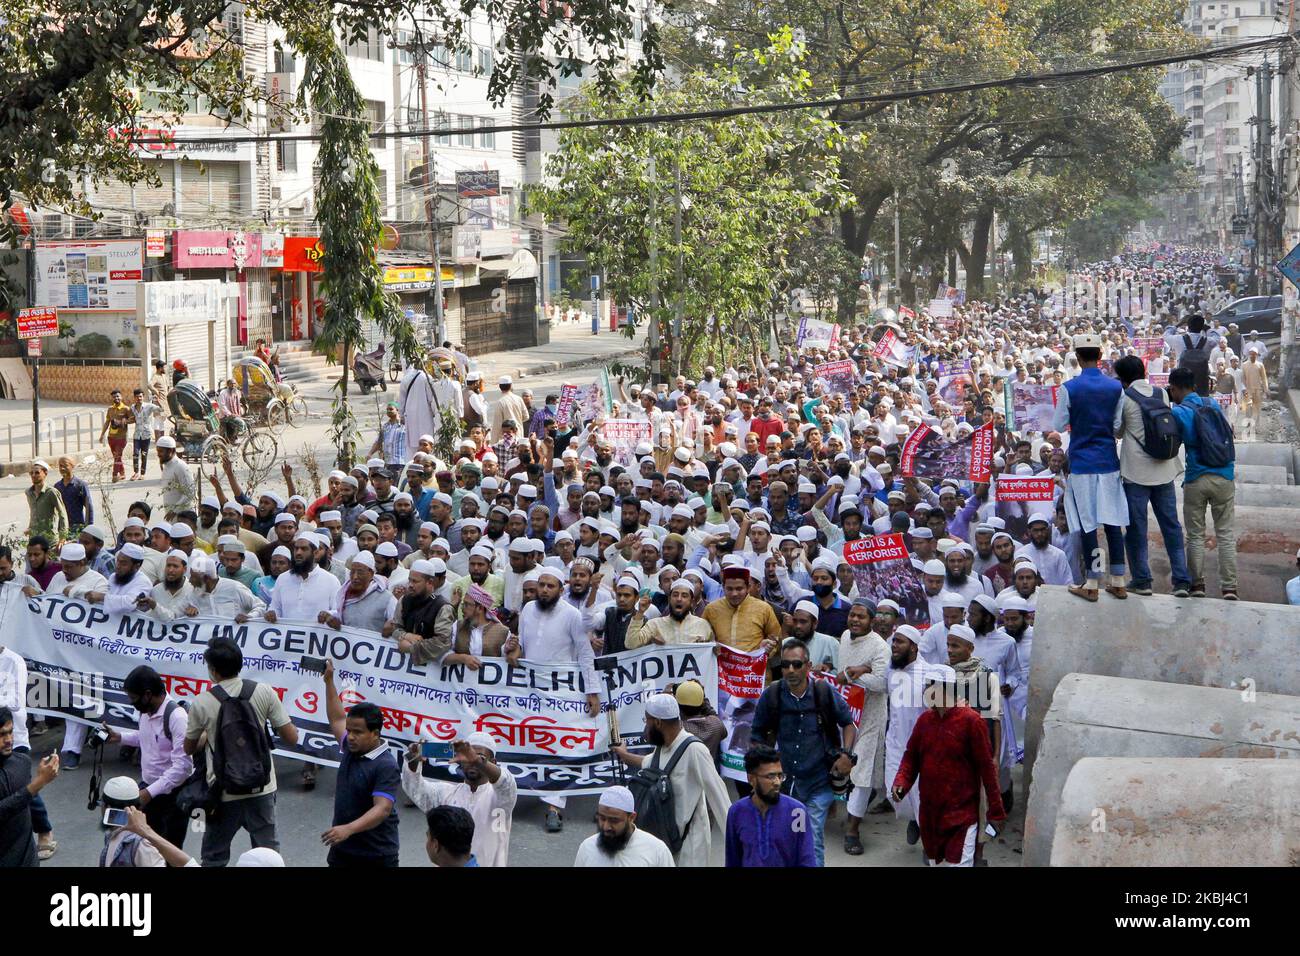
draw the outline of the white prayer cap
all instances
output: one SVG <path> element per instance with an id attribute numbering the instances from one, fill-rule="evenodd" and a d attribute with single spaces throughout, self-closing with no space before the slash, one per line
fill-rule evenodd
<path id="1" fill-rule="evenodd" d="M 813 562 L 810 570 L 824 570 L 836 576 L 841 561 L 834 555 L 823 553 Z"/>
<path id="2" fill-rule="evenodd" d="M 802 479 L 798 482 L 797 489 L 797 494 L 816 494 L 816 487 L 811 481 L 803 480 Z"/>
<path id="3" fill-rule="evenodd" d="M 677 517 L 684 518 L 688 520 L 693 520 L 694 516 L 694 509 L 686 504 L 681 504 L 674 506 L 671 513 L 671 517 Z"/>
<path id="4" fill-rule="evenodd" d="M 635 577 L 631 575 L 625 575 L 617 580 L 616 588 L 627 587 L 639 592 L 641 588 L 641 582 Z"/>
<path id="5" fill-rule="evenodd" d="M 372 458 L 367 460 L 366 464 L 366 468 L 370 470 L 379 469 L 386 469 L 386 462 L 380 458 Z"/>
<path id="6" fill-rule="evenodd" d="M 526 583 L 535 572 L 537 577 L 533 580 L 539 580 L 543 576 L 550 576 L 556 579 L 559 583 L 563 584 L 565 579 L 562 571 L 546 564 L 533 569 L 525 578 Z"/>
<path id="7" fill-rule="evenodd" d="M 975 642 L 975 634 L 972 628 L 964 624 L 956 624 L 948 629 L 948 635 L 957 637 L 963 641 L 973 646 Z"/>
<path id="8" fill-rule="evenodd" d="M 495 755 L 497 748 L 496 740 L 489 734 L 485 732 L 479 731 L 469 735 L 467 742 L 471 747 L 482 748 L 487 750 Z"/>
<path id="9" fill-rule="evenodd" d="M 625 786 L 611 786 L 602 792 L 598 802 L 599 806 L 627 813 L 635 813 L 635 800 L 630 789 Z"/>
<path id="10" fill-rule="evenodd" d="M 496 477 L 492 476 L 488 476 L 479 483 L 481 488 L 486 491 L 496 491 L 500 487 L 500 483 Z M 444 503 L 451 505 L 451 496 L 444 493 L 440 493 L 434 496 L 433 500 L 440 501 L 446 499 Z"/>
<path id="11" fill-rule="evenodd" d="M 138 784 L 131 776 L 119 776 L 110 779 L 104 784 L 102 792 L 103 797 L 114 802 L 129 803 L 139 800 L 140 792 Z"/>
<path id="12" fill-rule="evenodd" d="M 297 518 L 293 515 L 286 512 L 282 512 L 276 516 L 273 524 L 277 525 L 281 523 L 297 524 Z"/>
<path id="13" fill-rule="evenodd" d="M 529 484 L 522 484 L 519 489 L 518 494 L 523 497 L 530 498 L 534 498 L 538 496 L 537 488 L 533 485 Z"/>
<path id="14" fill-rule="evenodd" d="M 655 693 L 648 697 L 644 706 L 644 712 L 648 716 L 664 720 L 675 720 L 680 719 L 680 708 L 676 699 L 673 695 L 665 693 Z"/>
<path id="15" fill-rule="evenodd" d="M 533 551 L 531 540 L 523 537 L 512 539 L 508 547 L 508 553 L 515 554 L 529 554 Z"/>
<path id="16" fill-rule="evenodd" d="M 333 510 L 323 511 L 318 513 L 318 519 L 322 524 L 333 521 L 342 521 L 341 511 Z"/>
<path id="17" fill-rule="evenodd" d="M 170 536 L 174 539 L 178 539 L 193 536 L 194 532 L 190 526 L 184 523 L 176 523 L 171 525 Z"/>
<path id="18" fill-rule="evenodd" d="M 283 508 L 285 502 L 279 495 L 273 492 L 264 492 L 259 495 L 259 498 L 266 498 L 274 503 L 277 509 Z"/>
<path id="19" fill-rule="evenodd" d="M 440 529 L 436 522 L 429 521 L 425 521 L 420 524 L 420 530 L 428 531 L 432 535 L 436 537 L 440 532 Z"/>
<path id="20" fill-rule="evenodd" d="M 919 647 L 921 640 L 921 636 L 918 630 L 912 625 L 904 624 L 899 626 L 895 629 L 894 633 L 904 637 Z M 877 610 L 881 609 L 878 606 Z"/>
<path id="21" fill-rule="evenodd" d="M 670 593 L 677 590 L 688 590 L 693 596 L 695 592 L 695 586 L 691 580 L 685 576 L 676 579 L 669 589 Z"/>
<path id="22" fill-rule="evenodd" d="M 877 612 L 884 610 L 889 610 L 896 614 L 901 616 L 902 612 L 900 607 L 895 601 L 887 598 L 877 603 Z"/>
<path id="23" fill-rule="evenodd" d="M 139 545 L 129 542 L 122 545 L 118 553 L 126 556 L 131 559 L 138 561 L 143 561 L 144 557 L 144 551 Z"/>
<path id="24" fill-rule="evenodd" d="M 309 504 L 306 498 L 301 495 L 296 494 L 289 497 L 287 504 L 296 501 L 306 506 Z"/>
<path id="25" fill-rule="evenodd" d="M 1036 564 L 1031 558 L 1023 555 L 1015 559 L 1013 571 L 1017 571 L 1022 567 L 1027 567 L 1036 572 L 1038 572 Z"/>
<path id="26" fill-rule="evenodd" d="M 655 537 L 653 533 L 644 533 L 640 539 L 639 546 L 648 546 L 657 551 L 662 551 L 661 542 Z"/>
<path id="27" fill-rule="evenodd" d="M 971 604 L 977 604 L 982 607 L 985 611 L 991 615 L 996 615 L 997 612 L 995 599 L 985 594 L 978 594 L 971 599 Z"/>
<path id="28" fill-rule="evenodd" d="M 453 505 L 453 498 L 448 494 L 443 492 L 439 492 L 432 496 L 431 501 L 440 503 L 450 507 Z"/>
<path id="29" fill-rule="evenodd" d="M 805 600 L 801 600 L 796 605 L 794 611 L 802 611 L 807 613 L 815 619 L 819 619 L 820 609 L 813 601 Z"/>
<path id="30" fill-rule="evenodd" d="M 204 496 L 201 501 L 201 507 L 209 508 L 213 510 L 220 510 L 220 500 L 214 495 L 210 495 L 208 496 Z"/>
<path id="31" fill-rule="evenodd" d="M 1018 594 L 1013 592 L 1000 600 L 1000 606 L 1003 611 L 1010 610 L 1014 610 L 1022 612 L 1031 612 L 1033 609 L 1029 602 Z"/>
<path id="32" fill-rule="evenodd" d="M 328 478 L 336 481 L 341 480 L 346 476 L 345 472 L 336 469 L 329 473 Z"/>
<path id="33" fill-rule="evenodd" d="M 816 539 L 817 535 L 817 530 L 811 526 L 801 525 L 796 529 L 796 536 L 799 541 L 804 542 L 810 542 Z"/>
<path id="34" fill-rule="evenodd" d="M 310 544 L 313 548 L 317 547 L 317 539 L 314 532 L 306 530 L 300 530 L 293 538 L 293 542 L 304 541 Z"/>
<path id="35" fill-rule="evenodd" d="M 164 435 L 157 440 L 156 444 L 158 448 L 165 448 L 176 449 L 176 444 L 175 439 L 171 436 Z"/>
<path id="36" fill-rule="evenodd" d="M 750 524 L 749 529 L 751 532 L 757 530 L 765 531 L 770 533 L 771 529 L 768 523 L 760 520 Z"/>
<path id="37" fill-rule="evenodd" d="M 86 553 L 85 549 L 81 544 L 74 542 L 68 542 L 63 545 L 59 554 L 60 561 L 82 561 L 86 560 Z"/>
<path id="38" fill-rule="evenodd" d="M 184 564 L 189 565 L 192 558 L 183 551 L 174 548 L 168 551 L 166 556 L 169 558 L 175 558 L 179 560 Z M 201 553 L 194 556 L 197 559 L 202 557 Z"/>
<path id="39" fill-rule="evenodd" d="M 374 555 L 367 551 L 361 551 L 354 556 L 349 563 L 349 567 L 359 565 L 374 571 L 375 567 Z"/>
<path id="40" fill-rule="evenodd" d="M 399 556 L 398 550 L 395 544 L 389 541 L 385 541 L 378 544 L 374 552 L 377 556 L 381 556 L 391 558 L 395 558 Z"/>
<path id="41" fill-rule="evenodd" d="M 264 847 L 249 849 L 239 856 L 234 866 L 238 867 L 265 868 L 281 868 L 286 866 L 282 857 L 276 850 Z"/>
<path id="42" fill-rule="evenodd" d="M 968 607 L 970 602 L 966 597 L 959 593 L 948 591 L 944 591 L 939 596 L 941 608 L 959 608 L 964 610 Z"/>
<path id="43" fill-rule="evenodd" d="M 484 518 L 479 517 L 463 518 L 460 523 L 462 528 L 467 527 L 475 528 L 481 532 L 485 530 L 487 522 Z"/>
<path id="44" fill-rule="evenodd" d="M 946 574 L 945 564 L 937 559 L 931 559 L 926 561 L 922 569 L 924 574 L 935 576 L 942 576 Z"/>
<path id="45" fill-rule="evenodd" d="M 394 501 L 405 501 L 409 503 L 413 503 L 413 498 L 408 492 L 400 492 L 395 496 Z"/>
<path id="46" fill-rule="evenodd" d="M 143 520 L 135 516 L 133 516 L 126 519 L 123 525 L 124 529 L 134 527 L 144 529 L 146 526 Z"/>

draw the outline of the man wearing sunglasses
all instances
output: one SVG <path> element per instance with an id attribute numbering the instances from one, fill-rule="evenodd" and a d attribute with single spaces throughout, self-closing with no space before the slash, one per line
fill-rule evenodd
<path id="1" fill-rule="evenodd" d="M 784 791 L 807 806 L 813 835 L 816 866 L 824 866 L 824 823 L 834 796 L 830 776 L 847 777 L 852 770 L 855 730 L 851 714 L 845 701 L 827 682 L 809 680 L 810 660 L 807 644 L 791 637 L 782 644 L 780 662 L 781 679 L 767 687 L 758 700 L 752 723 L 752 736 L 777 748 L 786 778 Z"/>

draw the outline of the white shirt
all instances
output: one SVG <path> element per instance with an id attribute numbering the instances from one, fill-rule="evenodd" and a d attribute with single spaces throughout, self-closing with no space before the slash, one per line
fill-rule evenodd
<path id="1" fill-rule="evenodd" d="M 14 744 L 16 748 L 30 746 L 27 725 L 26 701 L 27 687 L 27 671 L 25 660 L 16 652 L 6 647 L 0 649 L 0 705 L 9 707 L 13 714 Z"/>
<path id="2" fill-rule="evenodd" d="M 594 667 L 594 655 L 581 611 L 559 599 L 549 611 L 542 611 L 537 601 L 530 602 L 521 609 L 519 617 L 519 636 L 523 658 L 540 662 L 577 662 L 589 693 L 595 692 L 599 685 Z"/>
<path id="3" fill-rule="evenodd" d="M 107 588 L 103 604 L 104 610 L 112 614 L 121 614 L 137 610 L 136 599 L 141 595 L 148 595 L 153 585 L 143 573 L 138 570 L 126 584 L 118 584 L 116 575 L 106 581 Z"/>
<path id="4" fill-rule="evenodd" d="M 1033 561 L 1045 585 L 1071 585 L 1073 581 L 1068 558 L 1063 550 L 1050 544 L 1041 550 L 1027 542 L 1016 549 L 1016 556 L 1027 556 Z"/>
<path id="5" fill-rule="evenodd" d="M 339 586 L 338 580 L 331 573 L 314 566 L 305 579 L 292 571 L 286 571 L 278 577 L 272 590 L 269 608 L 279 618 L 294 621 L 316 622 L 320 611 L 329 609 Z"/>
<path id="6" fill-rule="evenodd" d="M 188 465 L 174 454 L 161 468 L 161 487 L 163 494 L 163 505 L 166 510 L 175 510 L 191 504 L 195 496 L 195 485 L 193 476 Z"/>
<path id="7" fill-rule="evenodd" d="M 574 867 L 671 867 L 675 865 L 667 845 L 660 839 L 637 827 L 621 851 L 612 856 L 598 846 L 599 834 L 593 834 L 581 844 L 574 863 Z"/>
<path id="8" fill-rule="evenodd" d="M 485 780 L 474 790 L 465 782 L 453 783 L 426 779 L 419 770 L 412 771 L 407 761 L 402 760 L 402 785 L 405 792 L 423 813 L 439 806 L 459 807 L 468 811 L 475 822 L 471 851 L 481 867 L 507 867 L 513 808 L 517 801 L 517 787 L 514 777 L 503 766 L 496 784 L 490 784 Z"/>
<path id="9" fill-rule="evenodd" d="M 267 606 L 251 592 L 249 588 L 240 582 L 229 578 L 218 578 L 214 588 L 210 592 L 205 588 L 195 590 L 192 599 L 200 615 L 233 619 L 238 614 L 243 614 L 253 617 L 259 616 Z"/>
<path id="10" fill-rule="evenodd" d="M 45 589 L 45 593 L 83 599 L 87 593 L 94 591 L 102 592 L 106 590 L 107 580 L 102 574 L 88 568 L 74 581 L 69 583 L 63 571 L 58 572 L 50 581 L 49 587 Z"/>

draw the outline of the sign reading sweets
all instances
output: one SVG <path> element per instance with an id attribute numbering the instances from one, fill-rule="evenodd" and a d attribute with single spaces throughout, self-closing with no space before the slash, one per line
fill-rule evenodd
<path id="1" fill-rule="evenodd" d="M 719 644 L 717 661 L 718 675 L 718 694 L 717 711 L 724 725 L 726 733 L 721 749 L 721 775 L 737 780 L 745 780 L 744 757 L 751 744 L 752 721 L 757 702 L 765 685 L 767 670 L 767 654 L 761 650 L 747 652 Z"/>
<path id="2" fill-rule="evenodd" d="M 843 557 L 852 569 L 859 594 L 869 597 L 878 602 L 887 598 L 896 602 L 904 612 L 904 622 L 923 629 L 929 626 L 928 602 L 920 574 L 912 565 L 903 534 L 893 533 L 844 542 Z"/>
<path id="3" fill-rule="evenodd" d="M 609 419 L 601 426 L 604 437 L 614 446 L 614 459 L 626 466 L 630 466 L 635 460 L 635 450 L 638 444 L 652 442 L 652 427 L 651 422 L 622 419 Z"/>
<path id="4" fill-rule="evenodd" d="M 714 703 L 718 681 L 713 644 L 653 646 L 618 654 L 616 668 L 601 677 L 604 687 L 588 687 L 575 664 L 520 661 L 512 667 L 502 658 L 484 658 L 477 672 L 460 666 L 416 665 L 389 640 L 375 632 L 345 627 L 337 631 L 314 623 L 282 621 L 235 624 L 225 619 L 194 617 L 165 623 L 139 613 L 111 614 L 96 605 L 54 595 L 26 598 L 15 584 L 5 584 L 0 599 L 0 614 L 6 622 L 5 644 L 26 658 L 31 682 L 32 713 L 92 725 L 104 722 L 116 729 L 135 729 L 137 714 L 121 686 L 128 672 L 143 663 L 159 671 L 169 694 L 177 700 L 191 699 L 212 686 L 203 654 L 210 638 L 225 635 L 244 650 L 243 677 L 272 686 L 299 732 L 299 742 L 291 747 L 277 740 L 276 754 L 322 765 L 336 765 L 339 745 L 329 731 L 320 676 L 299 669 L 303 655 L 333 659 L 340 696 L 345 706 L 368 700 L 381 707 L 385 742 L 398 749 L 413 741 L 451 742 L 480 731 L 490 733 L 498 744 L 498 761 L 516 776 L 521 794 L 598 792 L 616 781 L 609 751 L 608 709 L 615 708 L 621 728 L 642 728 L 645 691 L 694 678 Z M 585 694 L 600 693 L 604 714 L 588 717 Z M 635 731 L 624 739 L 634 746 L 640 742 Z"/>
<path id="5" fill-rule="evenodd" d="M 814 383 L 821 384 L 828 395 L 847 395 L 853 391 L 856 375 L 853 361 L 845 359 L 815 366 L 813 370 Z"/>
<path id="6" fill-rule="evenodd" d="M 952 478 L 965 479 L 978 483 L 989 481 L 991 473 L 994 439 L 993 422 L 980 426 L 964 437 L 949 441 L 943 433 L 923 424 L 908 437 L 902 449 L 900 460 L 901 473 L 905 477 L 919 477 L 933 479 Z"/>

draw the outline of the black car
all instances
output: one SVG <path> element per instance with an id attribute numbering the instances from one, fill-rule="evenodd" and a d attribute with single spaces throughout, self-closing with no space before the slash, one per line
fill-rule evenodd
<path id="1" fill-rule="evenodd" d="M 1265 338 L 1279 337 L 1281 333 L 1281 318 L 1282 298 L 1279 294 L 1272 296 L 1254 296 L 1237 299 L 1214 316 L 1224 326 L 1236 322 L 1242 335 L 1255 331 Z"/>

